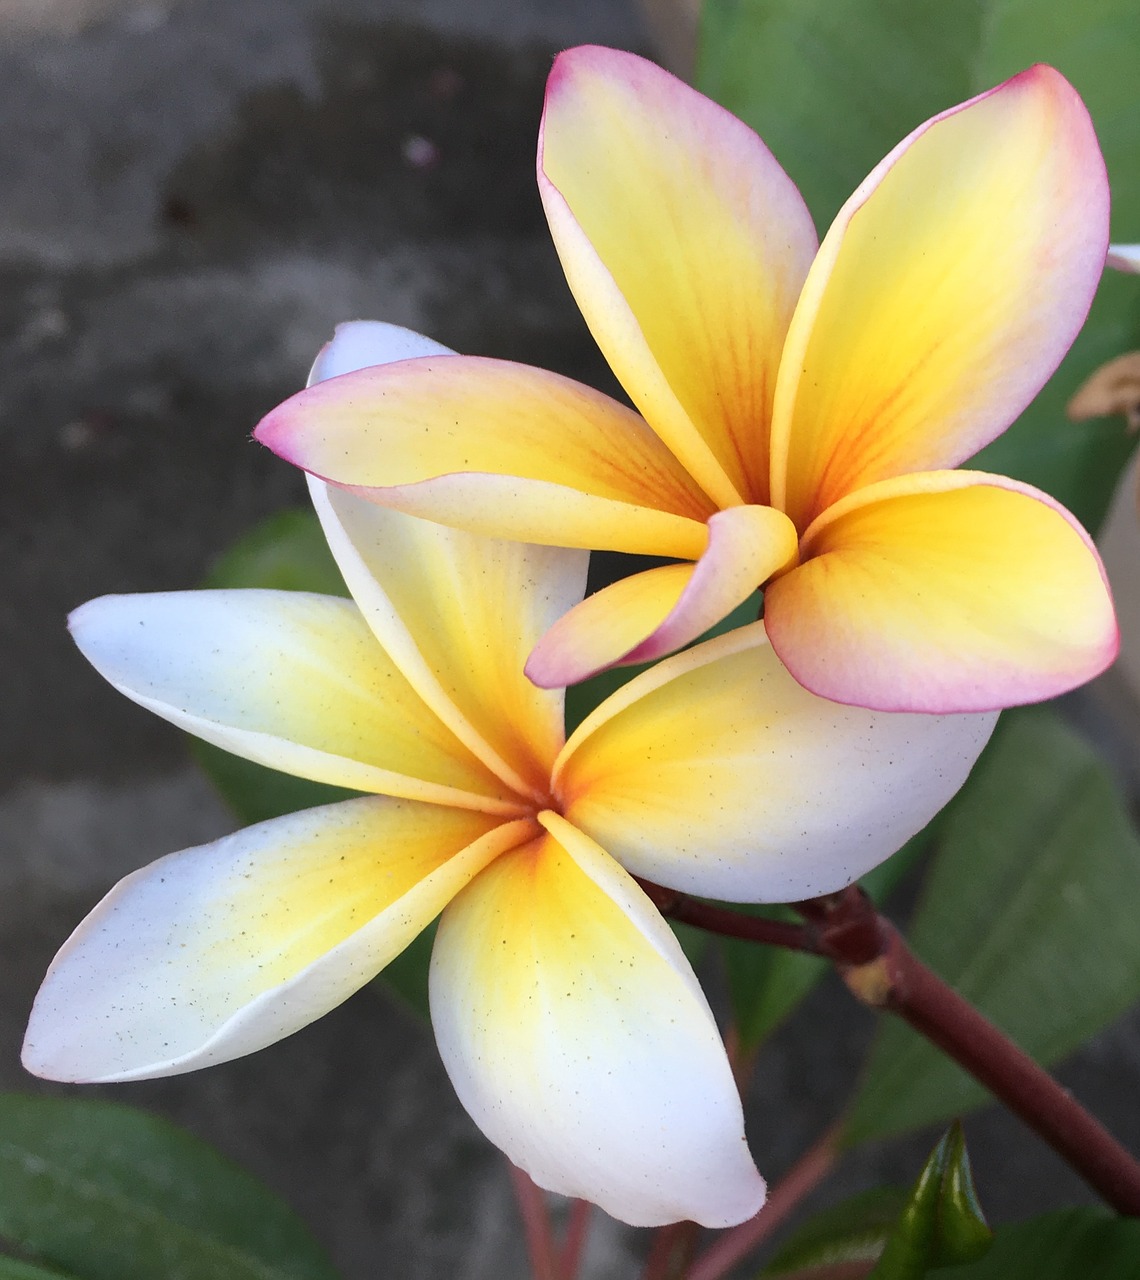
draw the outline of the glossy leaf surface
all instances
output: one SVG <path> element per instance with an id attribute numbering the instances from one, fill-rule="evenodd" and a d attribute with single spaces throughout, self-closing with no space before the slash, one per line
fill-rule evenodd
<path id="1" fill-rule="evenodd" d="M 1120 1014 L 1140 995 L 1140 935 L 1135 926 L 1135 904 L 1140 898 L 1140 842 L 1111 777 L 1093 750 L 1050 709 L 1034 708 L 1008 713 L 947 818 L 920 905 L 907 936 L 917 954 L 1033 1056 L 1047 1065 L 1071 1051 Z M 967 1111 L 987 1098 L 981 1086 L 899 1020 L 884 1019 L 846 1131 L 850 1142 L 899 1133 Z"/>
<path id="2" fill-rule="evenodd" d="M 124 1106 L 86 1099 L 35 1098 L 0 1094 L 0 1235 L 44 1266 L 80 1280 L 146 1280 L 176 1276 L 181 1280 L 336 1280 L 337 1273 L 300 1220 L 266 1188 L 197 1139 L 168 1122 Z M 11 1280 L 26 1280 L 15 1270 Z"/>

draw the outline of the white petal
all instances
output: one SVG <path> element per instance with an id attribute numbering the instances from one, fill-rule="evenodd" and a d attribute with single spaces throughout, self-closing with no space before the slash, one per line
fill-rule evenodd
<path id="1" fill-rule="evenodd" d="M 1140 244 L 1109 244 L 1106 265 L 1110 267 L 1121 271 L 1140 274 Z"/>
<path id="2" fill-rule="evenodd" d="M 593 1201 L 622 1221 L 645 1227 L 689 1218 L 709 1226 L 728 1226 L 752 1216 L 763 1201 L 764 1187 L 745 1145 L 741 1107 L 722 1043 L 698 982 L 669 929 L 635 884 L 605 852 L 554 814 L 544 813 L 540 819 L 552 834 L 502 856 L 477 876 L 444 912 L 432 959 L 431 1010 L 442 1057 L 460 1098 L 483 1132 L 542 1187 Z"/>
<path id="3" fill-rule="evenodd" d="M 504 813 L 518 811 L 518 800 L 456 740 L 400 674 L 350 601 L 298 592 L 235 590 L 108 596 L 90 602 L 71 614 L 70 625 L 75 642 L 100 673 L 128 697 L 201 738 L 267 766 L 336 785 Z"/>
<path id="4" fill-rule="evenodd" d="M 27 1070 L 50 1079 L 93 1082 L 138 1079 L 181 1073 L 250 1053 L 300 1029 L 343 1001 L 387 964 L 491 858 L 534 832 L 533 822 L 498 823 L 484 814 L 368 797 L 272 820 L 207 845 L 169 855 L 122 880 L 78 927 L 51 965 L 33 1008 L 22 1057 Z"/>
<path id="5" fill-rule="evenodd" d="M 769 647 L 759 622 L 674 656 L 628 683 L 587 718 L 568 743 L 554 775 L 564 814 L 633 873 L 678 889 L 731 901 L 792 901 L 838 890 L 883 861 L 929 821 L 959 789 L 992 732 L 997 713 L 936 715 L 878 712 L 838 704 L 809 693 L 793 679 Z"/>
<path id="6" fill-rule="evenodd" d="M 416 332 L 387 322 L 371 321 L 353 321 L 337 325 L 333 339 L 321 349 L 312 367 L 306 385 L 310 386 L 317 382 L 363 368 L 421 356 L 455 354 L 450 349 Z"/>
<path id="7" fill-rule="evenodd" d="M 564 741 L 563 689 L 539 689 L 524 676 L 524 664 L 532 647 L 557 618 L 581 600 L 586 584 L 588 552 L 491 539 L 387 509 L 310 478 L 309 489 L 332 551 L 350 590 L 381 644 L 422 699 L 484 765 L 517 792 L 539 799 L 546 794 L 553 762 Z"/>

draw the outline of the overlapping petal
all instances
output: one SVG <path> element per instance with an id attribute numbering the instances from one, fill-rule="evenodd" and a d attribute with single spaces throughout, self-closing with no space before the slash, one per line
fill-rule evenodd
<path id="1" fill-rule="evenodd" d="M 1140 274 L 1140 244 L 1110 244 L 1105 265 L 1129 273 Z"/>
<path id="2" fill-rule="evenodd" d="M 127 877 L 88 916 L 57 955 L 36 999 L 22 1056 L 27 1069 L 52 1079 L 94 1081 L 128 1080 L 175 1074 L 237 1057 L 275 1042 L 334 1008 L 378 972 L 496 855 L 532 837 L 537 826 L 526 820 L 503 823 L 484 814 L 417 803 L 368 797 L 272 820 L 207 845 L 174 853 Z"/>
<path id="3" fill-rule="evenodd" d="M 385 509 L 311 478 L 309 487 L 332 551 L 357 602 L 385 649 L 423 698 L 474 754 L 522 793 L 546 794 L 552 762 L 564 739 L 563 692 L 538 688 L 522 674 L 527 653 L 548 627 L 582 597 L 586 580 L 588 552 L 493 540 Z"/>
<path id="4" fill-rule="evenodd" d="M 322 478 L 396 509 L 480 533 L 540 543 L 698 558 L 706 543 L 705 520 L 716 508 L 642 420 L 616 401 L 555 374 L 503 361 L 457 356 L 426 356 L 362 370 L 315 384 L 279 406 L 260 423 L 254 435 L 283 458 Z"/>
<path id="5" fill-rule="evenodd" d="M 454 351 L 426 336 L 389 322 L 357 320 L 337 324 L 333 337 L 318 353 L 307 380 L 307 386 L 365 368 L 426 356 L 455 355 Z"/>
<path id="6" fill-rule="evenodd" d="M 674 656 L 628 683 L 585 720 L 566 745 L 554 778 L 566 818 L 602 845 L 630 871 L 672 887 L 730 901 L 790 901 L 838 890 L 879 863 L 928 822 L 961 786 L 996 722 L 994 714 L 944 716 L 883 714 L 816 698 L 792 678 L 766 641 L 763 623 L 755 623 Z"/>
<path id="7" fill-rule="evenodd" d="M 696 565 L 664 566 L 623 579 L 587 598 L 563 616 L 539 642 L 526 665 L 527 675 L 539 685 L 550 687 L 575 683 L 609 666 L 652 661 L 691 643 L 750 596 L 769 576 L 787 567 L 796 558 L 796 529 L 783 514 L 769 507 L 744 506 L 731 508 L 709 518 L 709 549 Z"/>
<path id="8" fill-rule="evenodd" d="M 431 1013 L 444 1064 L 464 1106 L 491 1140 L 543 1187 L 595 1201 L 616 1217 L 638 1226 L 687 1219 L 722 1227 L 750 1217 L 763 1201 L 763 1184 L 746 1150 L 740 1104 L 715 1023 L 691 969 L 667 926 L 635 884 L 607 854 L 555 815 L 543 814 L 550 834 L 498 858 L 449 905 L 441 920 L 431 968 Z"/>
<path id="9" fill-rule="evenodd" d="M 101 597 L 73 612 L 69 624 L 79 648 L 100 673 L 124 695 L 203 739 L 269 767 L 336 785 L 499 813 L 518 812 L 519 799 L 438 720 L 378 644 L 356 606 L 345 600 L 287 591 L 202 591 Z"/>
<path id="10" fill-rule="evenodd" d="M 587 46 L 561 53 L 549 79 L 539 143 L 538 174 L 540 193 L 569 284 L 599 345 L 634 403 L 709 495 L 722 506 L 768 501 L 767 450 L 768 424 L 781 344 L 817 242 L 810 215 L 794 185 L 753 131 L 718 105 L 642 58 L 608 49 Z"/>
<path id="11" fill-rule="evenodd" d="M 903 473 L 953 467 L 1001 432 L 1025 407 L 1056 366 L 1083 322 L 1103 266 L 1108 232 L 1108 182 L 1089 116 L 1074 89 L 1052 68 L 1038 66 L 920 126 L 876 168 L 845 205 L 819 249 L 790 328 L 779 374 L 772 428 L 772 499 L 803 529 L 828 506 L 859 487 Z"/>
<path id="12" fill-rule="evenodd" d="M 765 618 L 773 646 L 798 681 L 825 697 L 886 710 L 971 711 L 1051 698 L 1095 676 L 1115 658 L 1118 636 L 1109 588 L 1094 546 L 1074 518 L 1045 494 L 1003 477 L 957 471 L 904 477 L 869 487 L 827 511 L 805 535 L 802 565 L 768 587 L 765 596 Z"/>

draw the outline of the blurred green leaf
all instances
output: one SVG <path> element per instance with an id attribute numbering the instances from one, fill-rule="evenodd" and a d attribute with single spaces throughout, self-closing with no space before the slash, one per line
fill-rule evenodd
<path id="1" fill-rule="evenodd" d="M 723 955 L 733 1011 L 733 1023 L 743 1052 L 751 1052 L 782 1023 L 831 968 L 830 962 L 820 957 L 774 946 L 762 946 L 744 939 L 717 939 Z M 941 815 L 860 882 L 877 903 L 882 903 L 929 846 Z M 799 916 L 785 906 L 738 905 L 734 908 L 750 914 L 799 923 Z"/>
<path id="2" fill-rule="evenodd" d="M 208 575 L 204 585 L 210 588 L 254 588 L 303 591 L 345 596 L 349 594 L 314 513 L 304 509 L 291 509 L 274 514 L 258 524 L 219 558 Z"/>
<path id="3" fill-rule="evenodd" d="M 170 1123 L 120 1105 L 85 1099 L 26 1097 L 0 1094 L 0 1234 L 46 1266 L 74 1272 L 78 1280 L 307 1280 L 336 1280 L 337 1272 L 298 1217 L 264 1186 L 201 1142 Z"/>
<path id="4" fill-rule="evenodd" d="M 1140 900 L 1140 843 L 1110 775 L 1094 752 L 1051 709 L 1033 708 L 1006 713 L 992 741 L 948 815 L 909 938 L 916 953 L 1040 1062 L 1049 1063 L 1069 1052 L 1129 1007 L 1140 994 L 1140 933 L 1135 924 L 1135 903 Z M 853 1142 L 899 1133 L 960 1114 L 987 1099 L 980 1085 L 899 1020 L 884 1019 L 847 1126 L 846 1141 Z"/>
<path id="5" fill-rule="evenodd" d="M 74 1273 L 67 1275 L 54 1269 L 49 1270 L 42 1267 L 10 1258 L 0 1257 L 0 1280 L 83 1280 L 85 1278 Z"/>
<path id="6" fill-rule="evenodd" d="M 867 1280 L 923 1280 L 929 1270 L 953 1264 L 977 1261 L 988 1251 L 993 1237 L 977 1200 L 961 1125 L 955 1123 L 934 1148 L 885 1244 L 882 1254 Z"/>
<path id="7" fill-rule="evenodd" d="M 189 744 L 192 753 L 240 822 L 250 824 L 355 796 L 360 793 L 282 773 L 233 755 L 211 744 L 195 739 Z"/>
<path id="8" fill-rule="evenodd" d="M 865 1192 L 817 1214 L 796 1231 L 761 1274 L 765 1277 L 774 1277 L 838 1264 L 877 1261 L 907 1202 L 908 1194 L 903 1188 L 883 1187 Z"/>
<path id="9" fill-rule="evenodd" d="M 1136 109 L 1136 51 L 1140 46 L 1140 6 L 1131 0 L 955 0 L 705 0 L 697 85 L 756 128 L 798 185 L 823 231 L 852 190 L 891 148 L 924 119 L 983 90 L 1039 60 L 1053 64 L 1073 82 L 1090 109 L 1106 159 L 1113 192 L 1114 238 L 1133 241 L 1140 233 L 1140 113 Z M 1102 362 L 1140 345 L 1140 291 L 1135 280 L 1107 272 L 1087 324 L 1055 376 L 1012 429 L 978 455 L 970 465 L 1009 474 L 1048 490 L 1094 529 L 1103 517 L 1115 480 L 1132 446 L 1119 419 L 1073 425 L 1064 416 L 1065 401 Z"/>
<path id="10" fill-rule="evenodd" d="M 1117 1218 L 1100 1208 L 1075 1208 L 1049 1214 L 997 1230 L 992 1248 L 981 1262 L 939 1271 L 938 1280 L 1135 1280 L 1140 1274 L 1140 1220 Z"/>

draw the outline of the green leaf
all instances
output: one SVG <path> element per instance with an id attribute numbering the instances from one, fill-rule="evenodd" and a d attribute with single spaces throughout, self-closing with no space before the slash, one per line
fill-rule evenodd
<path id="1" fill-rule="evenodd" d="M 1039 60 L 1055 65 L 1076 85 L 1090 109 L 1106 159 L 1113 192 L 1114 234 L 1119 240 L 1135 240 L 1140 222 L 1140 113 L 1135 110 L 1135 50 L 1140 47 L 1140 7 L 1132 0 L 959 0 L 707 0 L 703 9 L 697 85 L 756 128 L 800 187 L 820 227 L 825 229 L 849 193 L 893 146 L 924 119 L 975 94 Z M 1140 293 L 1136 281 L 1109 271 L 1105 277 L 1084 331 L 1052 380 L 1016 424 L 970 464 L 1035 483 L 1065 503 L 1090 529 L 1098 526 L 1131 445 L 1119 419 L 1075 425 L 1066 420 L 1063 406 L 1079 385 L 1105 360 L 1140 345 Z"/>
<path id="2" fill-rule="evenodd" d="M 782 1023 L 831 968 L 829 962 L 817 956 L 739 939 L 718 939 L 724 960 L 733 1012 L 733 1023 L 744 1053 L 751 1052 Z M 862 879 L 862 885 L 876 902 L 883 902 L 928 846 L 936 830 L 937 817 L 924 831 L 915 836 L 890 858 Z M 798 922 L 800 917 L 784 906 L 743 906 L 737 905 L 735 909 L 769 918 Z"/>
<path id="3" fill-rule="evenodd" d="M 1135 903 L 1140 900 L 1140 843 L 1112 779 L 1095 753 L 1051 709 L 1034 708 L 1008 712 L 948 816 L 909 936 L 918 955 L 1041 1063 L 1056 1061 L 1127 1009 L 1140 993 L 1140 933 L 1135 924 Z M 844 1136 L 850 1143 L 903 1132 L 964 1112 L 987 1099 L 980 1085 L 899 1020 L 884 1019 Z"/>
<path id="4" fill-rule="evenodd" d="M 1133 1280 L 1140 1275 L 1140 1220 L 1117 1218 L 1100 1208 L 1074 1208 L 1049 1214 L 997 1231 L 992 1248 L 983 1260 L 972 1265 L 947 1269 L 939 1273 L 938 1280 Z"/>
<path id="5" fill-rule="evenodd" d="M 231 754 L 209 743 L 194 738 L 189 745 L 193 755 L 239 821 L 247 825 L 356 796 L 357 792 L 282 773 Z"/>
<path id="6" fill-rule="evenodd" d="M 922 1280 L 930 1269 L 978 1260 L 988 1251 L 993 1237 L 978 1204 L 961 1126 L 955 1123 L 937 1144 L 922 1171 L 873 1271 L 867 1280 Z"/>
<path id="7" fill-rule="evenodd" d="M 167 1122 L 120 1105 L 91 1100 L 26 1097 L 0 1094 L 0 1235 L 48 1267 L 61 1268 L 85 1280 L 334 1280 L 337 1272 L 298 1217 L 260 1183 L 190 1135 Z"/>
<path id="8" fill-rule="evenodd" d="M 74 1273 L 67 1275 L 54 1269 L 49 1270 L 40 1266 L 10 1258 L 0 1257 L 0 1280 L 84 1280 L 84 1278 Z"/>
<path id="9" fill-rule="evenodd" d="M 220 557 L 208 575 L 204 585 L 211 588 L 254 588 L 304 591 L 344 596 L 349 594 L 325 539 L 317 517 L 307 509 L 291 509 L 274 514 L 257 525 Z"/>
<path id="10" fill-rule="evenodd" d="M 762 1273 L 764 1277 L 772 1277 L 845 1263 L 876 1262 L 907 1202 L 908 1194 L 903 1188 L 884 1187 L 865 1192 L 817 1214 L 801 1227 L 785 1245 Z"/>

